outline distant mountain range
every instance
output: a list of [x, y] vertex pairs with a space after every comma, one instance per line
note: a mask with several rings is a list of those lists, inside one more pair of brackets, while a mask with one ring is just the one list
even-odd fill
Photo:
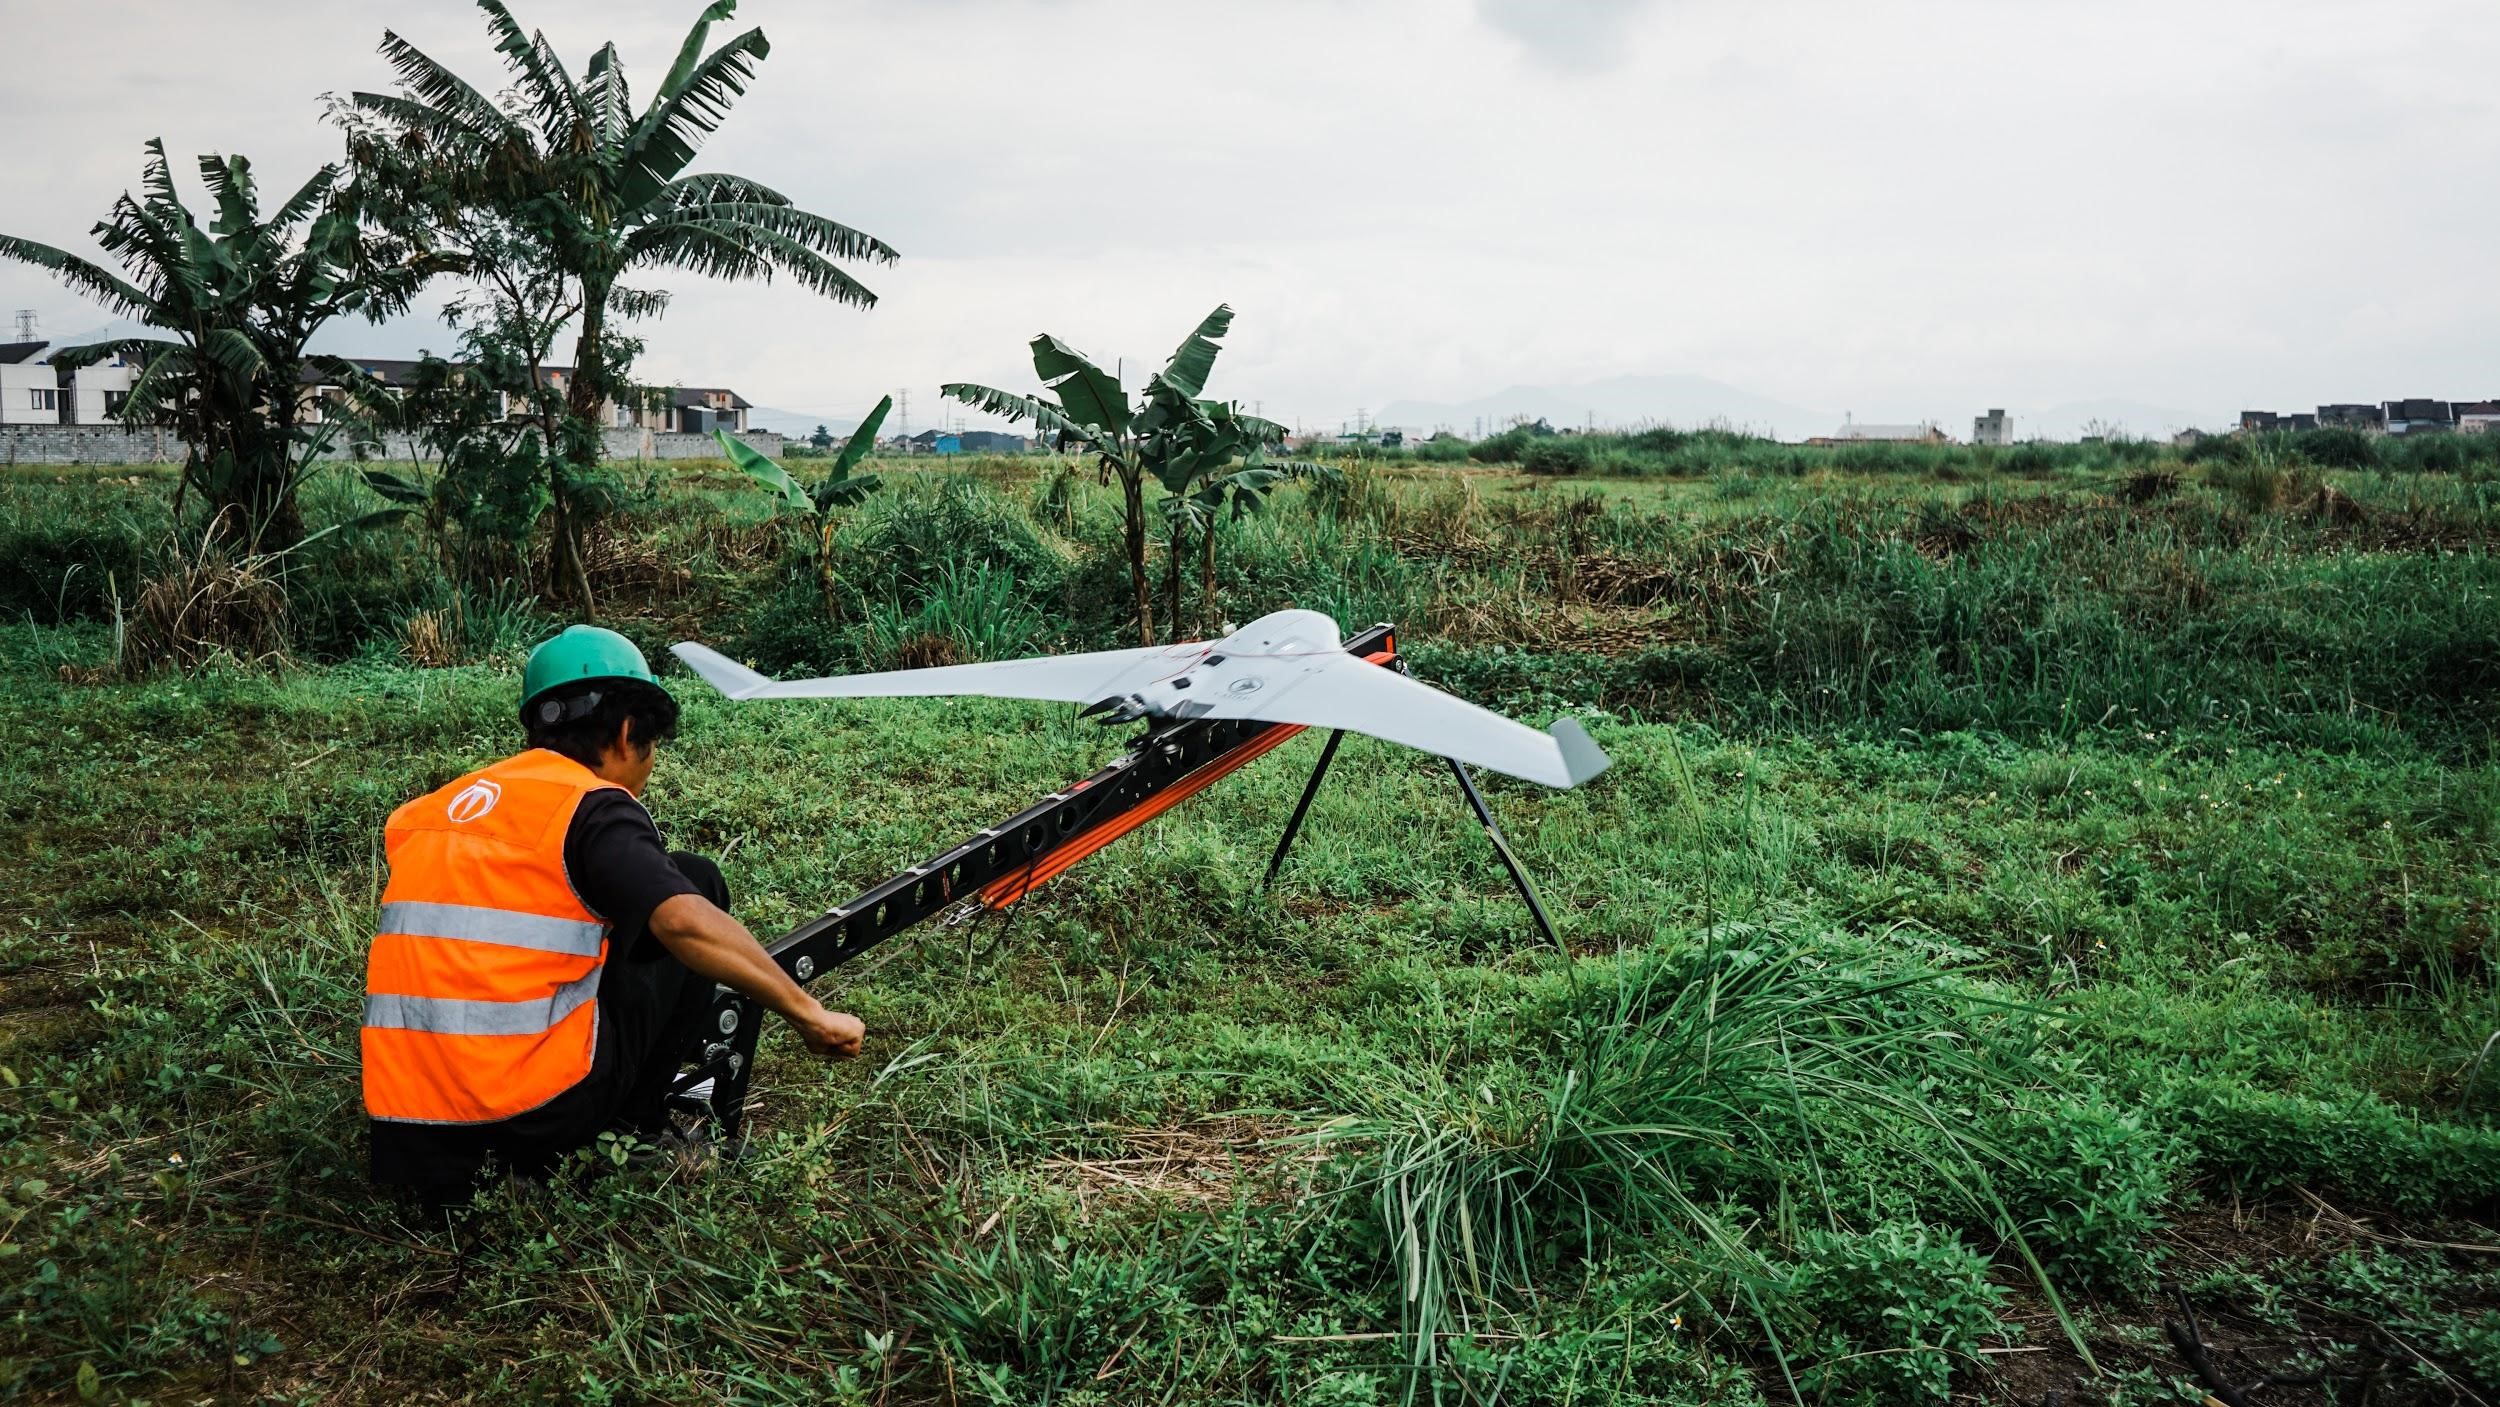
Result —
[[[1844, 412], [1814, 409], [1758, 395], [1699, 375], [1624, 375], [1567, 386], [1513, 386], [1487, 396], [1458, 402], [1398, 401], [1385, 406], [1375, 419], [1382, 425], [1429, 429], [1445, 427], [1464, 435], [1473, 435], [1480, 421], [1487, 434], [1519, 418], [1544, 419], [1558, 428], [1595, 424], [1603, 429], [1665, 424], [1687, 429], [1719, 425], [1792, 440], [1829, 433], [1844, 421]], [[2192, 425], [2216, 430], [2232, 422], [2232, 417], [2107, 397], [2039, 408], [2011, 407], [2017, 437], [2073, 440], [2091, 428], [2107, 427], [2140, 437], [2162, 436]], [[1967, 440], [1971, 419], [1988, 407], [1974, 405], [1949, 413], [1863, 415], [1856, 418], [1872, 422], [1935, 420], [1949, 435]]]

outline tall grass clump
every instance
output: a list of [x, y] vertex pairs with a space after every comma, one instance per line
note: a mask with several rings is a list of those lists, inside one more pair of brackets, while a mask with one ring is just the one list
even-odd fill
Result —
[[[1551, 1012], [1523, 1016], [1512, 1029], [1554, 1032], [1504, 1060], [1421, 1059], [1374, 1071], [1344, 1091], [1356, 1110], [1321, 1130], [1322, 1139], [1367, 1147], [1364, 1177], [1394, 1273], [1411, 1368], [1422, 1381], [1439, 1368], [1442, 1336], [1503, 1327], [1549, 1276], [1623, 1248], [1676, 1261], [1700, 1299], [1720, 1303], [1738, 1323], [1761, 1320], [1761, 1290], [1775, 1278], [1742, 1227], [1759, 1208], [1798, 1203], [1828, 1216], [1870, 1200], [1846, 1168], [1915, 1167], [1970, 1206], [1992, 1206], [1983, 1151], [1939, 1106], [1939, 1085], [1978, 1091], [2009, 1088], [2019, 1067], [1986, 1033], [1977, 1002], [1929, 971], [1891, 972], [1853, 961], [1810, 964], [1791, 946], [1621, 960], [1595, 979], [1574, 974]], [[1881, 1151], [1881, 1158], [1833, 1156], [1837, 1141]]]

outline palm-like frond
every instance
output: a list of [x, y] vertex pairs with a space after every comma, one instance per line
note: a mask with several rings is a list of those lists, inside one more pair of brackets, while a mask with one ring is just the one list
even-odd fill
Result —
[[696, 173], [679, 177], [667, 183], [652, 203], [656, 206], [687, 208], [718, 203], [739, 202], [781, 206], [793, 204], [788, 197], [776, 190], [748, 178], [726, 173]]
[[[643, 207], [691, 161], [703, 137], [714, 130], [752, 77], [757, 64], [769, 54], [770, 44], [759, 27], [740, 34], [691, 66], [673, 70], [649, 109], [630, 134], [618, 161], [620, 206], [629, 210]], [[713, 5], [688, 37], [688, 47], [697, 46], [715, 14], [724, 18], [735, 6], [726, 2]]]
[[247, 158], [240, 156], [225, 158], [213, 155], [201, 155], [197, 164], [202, 178], [218, 208], [217, 218], [211, 226], [212, 232], [222, 237], [231, 238], [256, 231], [259, 224], [258, 195]]
[[124, 337], [56, 349], [49, 357], [49, 363], [54, 366], [73, 370], [96, 364], [109, 357], [144, 353], [152, 357], [169, 348], [180, 349], [186, 344], [160, 338]]
[[118, 316], [145, 321], [158, 309], [155, 300], [113, 273], [85, 259], [49, 245], [0, 234], [0, 259], [10, 259], [44, 269], [84, 296], [105, 306]]
[[987, 414], [1034, 424], [1039, 429], [1075, 438], [1090, 445], [1101, 445], [1103, 433], [1090, 426], [1080, 424], [1057, 409], [1037, 399], [973, 383], [948, 383], [940, 387], [940, 393]]
[[893, 406], [893, 397], [889, 395], [882, 398], [878, 404], [855, 428], [835, 457], [828, 478], [837, 481], [846, 479], [852, 470], [874, 447], [875, 437]]
[[1127, 430], [1132, 415], [1126, 395], [1113, 376], [1101, 370], [1091, 359], [1055, 335], [1044, 333], [1031, 340], [1030, 349], [1036, 376], [1052, 391], [1073, 420], [1115, 433]]
[[1161, 378], [1183, 396], [1194, 398], [1203, 394], [1205, 384], [1220, 349], [1218, 343], [1228, 330], [1234, 315], [1229, 305], [1218, 305], [1176, 349], [1161, 373]]
[[870, 259], [880, 263], [893, 263], [898, 256], [895, 251], [874, 237], [830, 219], [781, 202], [731, 200], [684, 206], [672, 213], [675, 217], [742, 225], [784, 238], [811, 250], [836, 259]]
[[496, 47], [521, 82], [523, 93], [550, 149], [565, 145], [565, 132], [589, 124], [589, 115], [579, 90], [541, 33], [524, 31], [501, 0], [476, 0]]
[[341, 169], [337, 164], [329, 164], [317, 171], [265, 221], [266, 226], [275, 229], [289, 229], [309, 217], [337, 192]]
[[630, 321], [659, 316], [669, 304], [671, 297], [669, 291], [657, 289], [637, 289], [620, 286], [610, 289], [608, 309], [619, 318]]
[[587, 64], [582, 85], [582, 98], [599, 146], [603, 151], [620, 147], [632, 122], [630, 91], [621, 58], [612, 41], [600, 49]]
[[810, 291], [855, 306], [873, 306], [877, 296], [840, 267], [795, 240], [744, 222], [700, 219], [672, 219], [637, 230], [627, 241], [626, 266], [649, 265], [682, 268], [731, 281], [754, 280], [769, 281], [775, 272], [785, 273]]
[[[387, 29], [379, 49], [410, 97], [423, 106], [426, 127], [442, 138], [464, 137], [484, 146], [510, 140], [519, 131], [510, 116], [459, 76]], [[354, 94], [356, 104], [402, 121], [407, 114], [393, 114], [371, 104], [382, 95]]]

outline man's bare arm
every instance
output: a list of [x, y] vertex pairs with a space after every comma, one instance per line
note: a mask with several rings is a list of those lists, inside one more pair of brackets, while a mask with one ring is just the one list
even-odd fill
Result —
[[864, 1026], [855, 1016], [827, 1010], [777, 965], [743, 924], [699, 894], [678, 894], [664, 901], [650, 914], [650, 933], [693, 972], [753, 999], [787, 1019], [813, 1052], [841, 1057], [857, 1055], [864, 1037]]

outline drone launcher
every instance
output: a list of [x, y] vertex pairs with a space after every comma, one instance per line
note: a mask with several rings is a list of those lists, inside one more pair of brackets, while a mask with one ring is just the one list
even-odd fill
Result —
[[[768, 945], [773, 960], [803, 985], [967, 899], [993, 910], [1005, 907], [1109, 844], [1304, 731], [1302, 725], [1202, 718], [1161, 722], [1137, 739], [1126, 754], [1098, 771], [908, 870], [900, 872]], [[700, 1049], [688, 1053], [670, 1094], [673, 1108], [709, 1117], [725, 1141], [735, 1144], [764, 1012], [758, 1003], [720, 987]], [[1398, 668], [1393, 629], [1384, 623], [1345, 641], [1346, 651], [1387, 668]], [[1333, 737], [1274, 856], [1281, 863], [1336, 746]], [[1533, 898], [1504, 845], [1503, 858]]]

